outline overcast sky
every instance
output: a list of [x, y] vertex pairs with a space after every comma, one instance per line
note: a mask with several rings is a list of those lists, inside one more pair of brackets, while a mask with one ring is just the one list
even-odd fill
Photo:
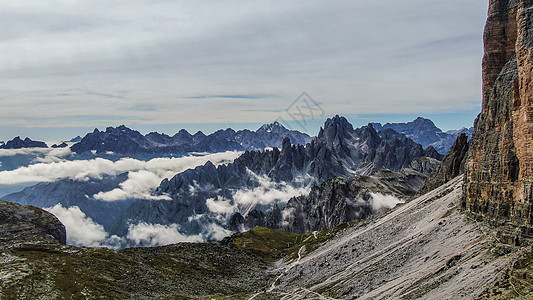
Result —
[[443, 120], [437, 125], [446, 129], [470, 126], [480, 108], [481, 84], [482, 35], [488, 1], [480, 0], [286, 1], [171, 1], [27, 0], [0, 2], [0, 139], [9, 139], [18, 134], [41, 138], [55, 138], [81, 129], [125, 124], [137, 128], [170, 131], [180, 127], [210, 130], [218, 126], [244, 127], [277, 120], [304, 90], [320, 105], [324, 117], [339, 114], [364, 119], [379, 115], [383, 122], [390, 113], [394, 121], [420, 115]]

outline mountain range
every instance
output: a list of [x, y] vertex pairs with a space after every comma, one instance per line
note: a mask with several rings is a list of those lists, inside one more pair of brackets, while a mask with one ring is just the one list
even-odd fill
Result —
[[115, 128], [109, 127], [104, 131], [95, 130], [84, 137], [77, 143], [71, 146], [71, 150], [79, 154], [94, 151], [98, 154], [102, 154], [110, 152], [117, 154], [130, 156], [144, 154], [182, 154], [192, 152], [220, 152], [229, 151], [262, 150], [269, 147], [280, 147], [284, 138], [289, 138], [296, 144], [304, 145], [310, 142], [312, 138], [308, 135], [294, 130], [289, 130], [277, 122], [261, 126], [257, 131], [243, 130], [235, 131], [230, 128], [223, 130], [219, 130], [211, 134], [207, 135], [200, 131], [192, 135], [184, 129], [172, 136], [155, 132], [144, 135], [123, 125]]
[[[78, 136], [68, 141], [75, 143], [72, 147], [72, 151], [79, 154], [94, 151], [99, 154], [112, 153], [123, 155], [133, 155], [150, 154], [154, 155], [177, 154], [192, 152], [219, 152], [231, 150], [243, 151], [248, 150], [260, 150], [271, 147], [281, 147], [283, 138], [288, 137], [293, 144], [305, 145], [311, 141], [312, 137], [304, 133], [286, 128], [278, 122], [265, 124], [255, 131], [245, 129], [237, 131], [230, 128], [207, 135], [200, 131], [192, 135], [184, 129], [172, 136], [161, 133], [154, 132], [144, 135], [123, 125], [116, 127], [108, 127], [104, 132], [96, 129], [91, 133], [86, 134], [83, 138]], [[473, 128], [462, 128], [458, 130], [451, 130], [444, 132], [440, 129], [429, 119], [419, 117], [413, 121], [405, 123], [370, 123], [378, 132], [387, 129], [392, 129], [407, 136], [424, 147], [432, 146], [440, 153], [444, 155], [453, 144], [459, 134], [464, 133], [470, 138], [472, 134]], [[0, 142], [0, 149], [16, 149], [34, 147], [48, 147], [45, 142], [34, 141], [29, 138], [23, 139], [17, 137], [6, 143]], [[65, 142], [50, 146], [54, 148], [63, 148], [69, 145]]]
[[[59, 203], [65, 207], [78, 206], [86, 215], [105, 227], [110, 233], [123, 237], [127, 235], [130, 225], [143, 223], [167, 225], [178, 224], [181, 233], [188, 235], [202, 234], [209, 239], [211, 234], [206, 231], [213, 224], [225, 229], [242, 230], [256, 223], [297, 232], [334, 226], [346, 221], [365, 217], [374, 212], [371, 205], [371, 193], [393, 194], [399, 197], [414, 194], [422, 185], [427, 175], [427, 171], [435, 168], [442, 156], [432, 147], [424, 148], [402, 134], [389, 129], [378, 132], [370, 125], [355, 129], [345, 118], [337, 116], [326, 121], [318, 136], [305, 146], [292, 144], [289, 138], [285, 137], [280, 148], [276, 147], [262, 151], [246, 151], [232, 163], [216, 167], [210, 162], [196, 168], [187, 170], [161, 182], [160, 186], [154, 191], [155, 196], [167, 197], [172, 200], [157, 200], [133, 199], [111, 202], [94, 199], [95, 193], [110, 191], [126, 180], [128, 174], [85, 181], [63, 179], [49, 183], [41, 183], [5, 197], [6, 200], [47, 208]], [[350, 195], [358, 195], [362, 202], [354, 206], [354, 211], [365, 210], [364, 214], [349, 213], [343, 217], [340, 209], [324, 212], [334, 221], [310, 226], [286, 225], [276, 212], [276, 206], [281, 214], [297, 223], [301, 221], [297, 214], [291, 214], [293, 203], [302, 202], [309, 192], [336, 176], [349, 180], [356, 176], [368, 176], [359, 178], [359, 185], [351, 184]], [[124, 127], [118, 127], [84, 137], [86, 141], [99, 137], [112, 142], [103, 145], [114, 145], [115, 151], [139, 153], [133, 148], [122, 147], [127, 137], [139, 141], [154, 140], [154, 134], [148, 134], [149, 138]], [[264, 134], [273, 141], [271, 133], [284, 131], [279, 124], [274, 123], [260, 128], [255, 134]], [[371, 175], [382, 169], [393, 170], [394, 176]], [[314, 202], [338, 201], [331, 197]], [[426, 163], [420, 163], [420, 157], [426, 157]], [[365, 181], [374, 182], [365, 188]], [[318, 204], [307, 208], [317, 209]], [[134, 143], [135, 149], [142, 144]], [[403, 193], [392, 193], [392, 189]], [[257, 217], [255, 221], [250, 221], [253, 216]], [[218, 135], [229, 131], [219, 131]], [[408, 168], [412, 171], [401, 171]], [[314, 192], [323, 195], [328, 193]]]
[[5, 143], [4, 145], [3, 141], [1, 146], [0, 144], [0, 149], [12, 149], [31, 148], [46, 148], [48, 147], [46, 143], [44, 142], [38, 141], [34, 141], [27, 137], [23, 140], [18, 136], [13, 139]]
[[[177, 222], [184, 234], [199, 234], [205, 229], [205, 225], [213, 222], [227, 229], [236, 212], [246, 219], [250, 213], [259, 217], [263, 213], [273, 212], [273, 204], [284, 206], [288, 199], [286, 195], [270, 198], [271, 191], [299, 189], [300, 193], [307, 194], [311, 186], [319, 184], [336, 176], [340, 176], [348, 179], [358, 175], [369, 175], [381, 169], [399, 171], [410, 166], [413, 160], [420, 157], [443, 159], [432, 147], [424, 148], [403, 135], [392, 130], [376, 132], [371, 125], [355, 129], [344, 117], [337, 116], [327, 120], [316, 138], [305, 147], [301, 145], [292, 145], [289, 139], [285, 139], [281, 149], [277, 149], [262, 151], [248, 151], [238, 158], [233, 163], [216, 167], [210, 163], [178, 174], [172, 178], [163, 180], [156, 193], [169, 196], [172, 200], [168, 201], [152, 201], [138, 200], [122, 215], [111, 229], [111, 233], [121, 236], [125, 235], [129, 224], [144, 222], [162, 224]], [[271, 226], [275, 228], [281, 228], [281, 223]], [[295, 215], [300, 220], [302, 215]]]

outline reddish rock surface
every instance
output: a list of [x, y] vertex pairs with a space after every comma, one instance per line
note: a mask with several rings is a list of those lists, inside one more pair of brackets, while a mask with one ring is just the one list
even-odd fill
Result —
[[485, 53], [483, 61], [483, 100], [482, 111], [477, 120], [466, 163], [465, 208], [472, 214], [498, 226], [504, 239], [510, 242], [520, 243], [533, 241], [533, 214], [532, 210], [533, 194], [533, 66], [533, 0], [490, 0], [489, 13], [484, 35]]

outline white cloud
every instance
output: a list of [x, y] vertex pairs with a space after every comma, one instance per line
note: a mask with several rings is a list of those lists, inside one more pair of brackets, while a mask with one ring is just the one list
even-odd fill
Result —
[[241, 155], [242, 152], [232, 151], [212, 154], [206, 154], [202, 156], [188, 156], [177, 158], [159, 158], [153, 159], [147, 162], [144, 170], [136, 171], [130, 171], [128, 175], [128, 179], [124, 182], [120, 184], [120, 187], [108, 192], [101, 192], [93, 196], [97, 199], [112, 201], [130, 198], [136, 198], [156, 200], [171, 200], [168, 196], [164, 195], [156, 196], [151, 195], [151, 191], [158, 186], [164, 178], [171, 178], [176, 174], [197, 166], [205, 164], [209, 160], [216, 166], [229, 163]]
[[180, 232], [177, 224], [166, 225], [156, 224], [141, 223], [134, 225], [130, 225], [127, 238], [136, 244], [146, 246], [159, 246], [183, 242], [202, 242], [203, 238], [199, 235], [189, 236], [182, 235]]
[[207, 232], [208, 233], [204, 234], [205, 240], [212, 240], [219, 241], [226, 237], [231, 235], [233, 232], [229, 230], [224, 229], [224, 228], [217, 224], [212, 223], [207, 226]]
[[278, 202], [287, 203], [290, 198], [302, 195], [307, 195], [310, 190], [310, 186], [295, 187], [285, 182], [273, 182], [266, 176], [259, 176], [248, 169], [248, 173], [254, 177], [260, 185], [254, 188], [246, 188], [238, 190], [234, 192], [231, 199], [226, 199], [223, 197], [218, 196], [217, 199], [212, 198], [206, 199], [206, 204], [209, 210], [213, 213], [228, 217], [233, 213], [239, 211], [244, 217], [258, 205], [269, 205]]
[[132, 171], [128, 173], [128, 179], [120, 184], [120, 188], [116, 188], [108, 192], [100, 192], [94, 195], [94, 198], [107, 201], [113, 201], [130, 198], [134, 198], [156, 200], [170, 200], [171, 198], [165, 195], [155, 196], [150, 193], [151, 191], [161, 183], [162, 177], [156, 174], [146, 170], [139, 171]]
[[64, 148], [32, 148], [10, 149], [0, 149], [0, 157], [8, 157], [18, 155], [33, 155], [37, 156], [41, 155], [45, 155], [44, 159], [40, 157], [35, 158], [41, 161], [39, 162], [50, 162], [45, 159], [53, 160], [57, 158], [65, 157], [73, 153], [68, 146]]
[[65, 225], [67, 234], [67, 243], [80, 246], [95, 247], [100, 247], [119, 248], [121, 240], [118, 236], [109, 236], [102, 225], [96, 223], [76, 206], [65, 208], [60, 204], [56, 204], [55, 206], [45, 209], [53, 214]]
[[228, 216], [237, 211], [237, 207], [236, 206], [232, 204], [231, 200], [227, 200], [220, 196], [219, 197], [218, 195], [216, 200], [213, 198], [209, 198], [206, 200], [206, 204], [209, 210], [214, 213], [217, 214], [223, 214], [227, 216]]
[[[123, 158], [115, 162], [101, 158], [97, 158], [90, 160], [80, 160], [70, 161], [64, 160], [47, 163], [39, 163], [9, 171], [4, 171], [0, 172], [0, 184], [16, 184], [30, 182], [51, 182], [59, 179], [66, 178], [77, 180], [86, 180], [90, 178], [99, 178], [105, 174], [116, 175], [124, 172], [144, 170], [156, 175], [154, 176], [150, 175], [150, 182], [146, 183], [141, 183], [142, 180], [148, 177], [146, 173], [135, 174], [131, 176], [121, 189], [122, 191], [113, 191], [113, 193], [108, 195], [101, 194], [100, 197], [104, 198], [117, 200], [126, 198], [135, 194], [141, 193], [140, 188], [144, 188], [144, 192], [148, 192], [151, 188], [155, 188], [163, 178], [168, 178], [186, 170], [204, 164], [209, 161], [216, 165], [231, 162], [241, 154], [241, 152], [233, 151], [217, 153], [203, 156], [187, 156], [176, 158], [156, 158], [149, 161], [143, 161], [130, 158]], [[158, 176], [161, 180], [156, 184], [155, 176]], [[140, 187], [135, 187], [136, 184], [143, 185]]]
[[67, 243], [78, 246], [95, 247], [105, 247], [113, 249], [118, 249], [124, 247], [127, 243], [131, 246], [159, 246], [183, 242], [203, 242], [211, 240], [220, 240], [230, 235], [232, 232], [227, 230], [216, 224], [212, 223], [205, 225], [201, 234], [187, 236], [180, 233], [178, 224], [163, 225], [159, 224], [151, 224], [143, 222], [129, 226], [126, 238], [121, 238], [115, 235], [109, 235], [105, 230], [103, 226], [95, 222], [76, 206], [65, 208], [60, 204], [56, 204], [55, 206], [45, 209], [53, 214], [65, 225], [67, 233]]
[[241, 209], [244, 209], [243, 215], [247, 215], [256, 205], [265, 205], [272, 204], [277, 201], [284, 203], [288, 202], [290, 198], [302, 195], [307, 195], [310, 190], [310, 186], [299, 187], [297, 188], [290, 185], [285, 182], [281, 182], [277, 183], [272, 181], [266, 176], [259, 176], [248, 170], [249, 174], [253, 175], [259, 183], [258, 187], [250, 189], [242, 189], [235, 192], [233, 196], [234, 203]]
[[383, 208], [390, 209], [401, 203], [405, 203], [406, 202], [394, 196], [390, 195], [385, 195], [378, 193], [370, 193], [370, 194], [372, 198], [370, 202], [374, 210], [379, 210]]

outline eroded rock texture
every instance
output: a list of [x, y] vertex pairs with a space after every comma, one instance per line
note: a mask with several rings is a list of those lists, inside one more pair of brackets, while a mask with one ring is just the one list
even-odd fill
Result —
[[36, 207], [22, 205], [6, 201], [0, 200], [0, 247], [7, 245], [12, 245], [18, 243], [57, 243], [66, 244], [66, 231], [64, 225], [53, 215], [43, 210]]
[[464, 205], [469, 212], [492, 223], [500, 228], [504, 239], [518, 243], [533, 241], [533, 214], [532, 210], [533, 194], [532, 187], [533, 173], [533, 82], [533, 0], [491, 0], [489, 7], [489, 14], [484, 36], [485, 44], [485, 53], [483, 61], [483, 100], [482, 111], [477, 120], [468, 156], [466, 170], [465, 200]]

